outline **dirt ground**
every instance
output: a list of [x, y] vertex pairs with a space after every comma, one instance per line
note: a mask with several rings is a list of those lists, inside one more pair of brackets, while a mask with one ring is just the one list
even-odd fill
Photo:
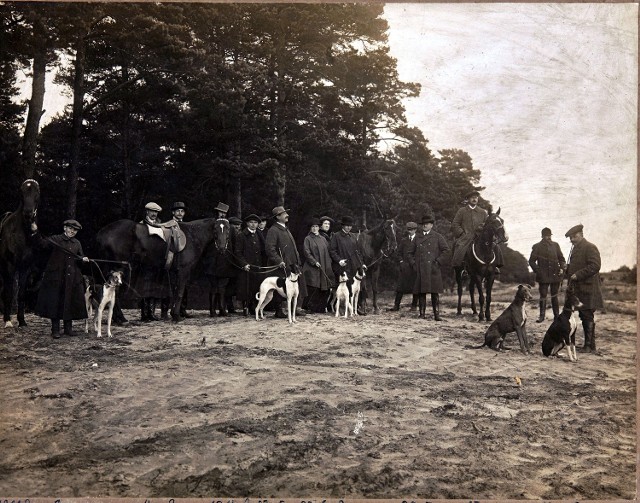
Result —
[[[26, 329], [0, 329], [0, 451], [0, 495], [12, 497], [223, 497], [521, 499], [633, 499], [636, 495], [636, 301], [608, 300], [606, 313], [596, 313], [596, 332], [600, 355], [580, 354], [578, 363], [542, 357], [539, 344], [550, 321], [537, 325], [537, 306], [530, 304], [528, 331], [535, 344], [532, 356], [521, 354], [514, 334], [507, 338], [513, 350], [502, 353], [464, 348], [481, 342], [488, 323], [478, 323], [467, 308], [463, 317], [456, 317], [451, 294], [443, 298], [443, 321], [421, 320], [405, 306], [401, 311], [344, 320], [326, 314], [308, 315], [292, 327], [283, 319], [256, 320], [239, 316], [211, 319], [205, 311], [191, 311], [192, 317], [179, 324], [160, 322], [114, 327], [112, 340], [91, 335], [52, 340], [47, 321], [28, 315]], [[494, 318], [507, 306], [516, 286], [498, 285], [493, 306]], [[125, 311], [130, 320], [138, 320], [136, 311]], [[391, 305], [389, 292], [380, 304]]]

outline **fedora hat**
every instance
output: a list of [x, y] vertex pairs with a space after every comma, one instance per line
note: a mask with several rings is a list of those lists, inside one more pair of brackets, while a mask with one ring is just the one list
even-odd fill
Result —
[[171, 211], [173, 211], [178, 209], [182, 209], [186, 210], [186, 206], [184, 202], [174, 202], [171, 207]]
[[145, 209], [154, 211], [158, 211], [158, 212], [162, 211], [162, 209], [157, 203], [153, 202], [149, 202], [145, 205]]
[[81, 224], [76, 220], [74, 219], [68, 219], [63, 222], [64, 227], [65, 226], [71, 227], [77, 230], [81, 230], [82, 228]]
[[288, 213], [290, 210], [291, 209], [286, 209], [282, 206], [277, 206], [272, 209], [272, 217], [274, 218], [279, 215], [286, 212]]
[[570, 237], [579, 232], [582, 232], [583, 230], [583, 225], [581, 224], [579, 224], [572, 227], [565, 233], [565, 237]]
[[217, 206], [214, 209], [214, 210], [219, 211], [226, 213], [227, 213], [229, 209], [229, 205], [225, 204], [226, 203], [219, 202]]

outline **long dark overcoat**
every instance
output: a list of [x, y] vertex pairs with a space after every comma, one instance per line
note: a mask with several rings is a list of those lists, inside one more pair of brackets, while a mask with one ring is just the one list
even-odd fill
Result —
[[[237, 236], [236, 240], [235, 253], [236, 259], [240, 267], [246, 266], [247, 264], [260, 267], [264, 266], [266, 262], [265, 243], [265, 238], [261, 232], [252, 232], [248, 229], [243, 229]], [[260, 269], [252, 268], [249, 272], [243, 271], [239, 272], [237, 289], [236, 293], [238, 300], [254, 300], [261, 283], [265, 277], [264, 273]]]
[[[302, 272], [302, 265], [295, 241], [289, 229], [278, 223], [274, 223], [267, 232], [265, 250], [267, 255], [268, 265], [276, 265], [284, 261], [287, 267], [296, 264]], [[299, 295], [300, 299], [304, 298], [307, 294], [306, 285], [303, 275], [299, 275]], [[279, 269], [270, 273], [269, 276], [274, 276], [285, 277], [285, 273], [283, 269]]]
[[439, 293], [443, 292], [443, 284], [441, 270], [441, 261], [445, 257], [442, 255], [451, 250], [443, 236], [432, 230], [427, 234], [419, 231], [410, 246], [408, 257], [411, 264], [415, 271], [415, 277], [413, 289], [413, 293], [417, 294], [424, 293]]
[[415, 273], [412, 267], [408, 256], [412, 243], [412, 241], [408, 235], [400, 240], [397, 251], [398, 261], [398, 276], [396, 286], [396, 292], [404, 294], [412, 293], [415, 280]]
[[216, 220], [215, 225], [219, 227], [219, 230], [223, 235], [220, 241], [227, 244], [224, 246], [216, 246], [215, 242], [210, 244], [205, 251], [203, 255], [203, 268], [206, 275], [221, 278], [235, 278], [238, 273], [238, 268], [234, 266], [235, 262], [233, 255], [234, 250], [233, 243], [235, 230], [231, 228], [230, 224], [226, 218], [221, 218]]
[[536, 275], [536, 281], [539, 283], [559, 283], [562, 279], [562, 274], [563, 270], [566, 265], [565, 259], [558, 243], [542, 239], [541, 241], [533, 245], [531, 254], [529, 260], [529, 264]]
[[469, 206], [464, 206], [458, 210], [451, 224], [451, 229], [454, 239], [452, 266], [458, 266], [462, 265], [467, 250], [475, 237], [477, 229], [483, 225], [488, 215], [487, 211], [477, 206], [473, 209]]
[[571, 275], [576, 274], [578, 280], [572, 282], [576, 295], [584, 305], [583, 309], [597, 309], [603, 307], [603, 300], [599, 272], [601, 265], [601, 258], [598, 248], [593, 244], [583, 239], [574, 246], [569, 259], [566, 274], [569, 279]]
[[87, 318], [87, 314], [84, 296], [84, 285], [80, 266], [81, 262], [76, 256], [84, 256], [80, 242], [75, 237], [70, 238], [63, 234], [51, 236], [48, 240], [44, 238], [38, 233], [34, 237], [38, 246], [51, 251], [44, 273], [35, 309], [35, 313], [39, 316], [51, 319], [74, 320]]
[[[329, 249], [330, 256], [332, 260], [332, 269], [336, 275], [340, 274], [342, 270], [346, 270], [350, 278], [354, 277], [357, 270], [364, 264], [360, 253], [358, 249], [357, 240], [357, 236], [352, 233], [346, 233], [342, 230], [333, 234], [331, 238]], [[338, 264], [341, 259], [346, 259], [348, 264], [343, 268]]]
[[[334, 286], [334, 280], [331, 265], [331, 258], [329, 254], [329, 247], [326, 239], [320, 234], [316, 235], [310, 232], [305, 238], [304, 243], [304, 252], [305, 262], [303, 268], [306, 284], [324, 291], [328, 290]], [[321, 263], [319, 268], [314, 265], [317, 263]]]

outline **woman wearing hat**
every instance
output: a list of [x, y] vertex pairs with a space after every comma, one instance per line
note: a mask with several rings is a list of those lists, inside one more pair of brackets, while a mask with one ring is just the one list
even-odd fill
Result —
[[310, 231], [304, 240], [304, 252], [305, 262], [303, 268], [303, 273], [307, 286], [308, 296], [304, 299], [303, 308], [315, 312], [325, 312], [327, 302], [330, 290], [334, 286], [333, 275], [331, 268], [331, 258], [329, 254], [328, 242], [320, 233], [320, 219], [314, 218], [310, 220]]
[[439, 309], [439, 293], [443, 292], [443, 284], [441, 272], [441, 264], [450, 248], [443, 236], [433, 230], [435, 219], [433, 213], [422, 218], [422, 230], [417, 232], [416, 237], [411, 244], [408, 254], [409, 261], [415, 272], [415, 277], [413, 293], [419, 295], [419, 309], [421, 318], [426, 318], [426, 294], [430, 293], [435, 321], [441, 321]]
[[265, 276], [260, 269], [266, 263], [265, 244], [265, 240], [263, 234], [258, 232], [257, 228], [261, 218], [255, 214], [251, 214], [244, 218], [247, 227], [239, 233], [236, 240], [235, 253], [238, 264], [242, 269], [238, 278], [236, 298], [243, 303], [243, 313], [245, 316], [249, 314], [255, 314], [255, 308], [257, 304], [256, 295]]
[[327, 243], [330, 243], [332, 234], [331, 227], [335, 221], [330, 217], [325, 215], [320, 217], [319, 222], [320, 220], [320, 228], [319, 232], [321, 236], [322, 236], [326, 239]]
[[30, 224], [34, 237], [38, 246], [51, 252], [45, 269], [34, 313], [42, 317], [51, 319], [51, 333], [53, 338], [60, 338], [60, 320], [64, 320], [64, 334], [71, 336], [75, 335], [72, 331], [72, 319], [87, 319], [87, 314], [84, 293], [84, 284], [79, 261], [89, 262], [89, 258], [84, 255], [81, 244], [75, 236], [82, 227], [77, 220], [70, 219], [63, 222], [63, 233], [45, 238], [41, 236], [35, 223]]

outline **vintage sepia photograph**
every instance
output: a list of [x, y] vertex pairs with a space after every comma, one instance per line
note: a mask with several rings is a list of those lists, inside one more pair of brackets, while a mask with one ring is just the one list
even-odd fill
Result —
[[637, 497], [637, 223], [638, 3], [35, 2], [0, 2], [0, 309], [0, 497], [6, 501], [45, 498], [189, 498], [213, 501], [494, 500], [631, 500]]

